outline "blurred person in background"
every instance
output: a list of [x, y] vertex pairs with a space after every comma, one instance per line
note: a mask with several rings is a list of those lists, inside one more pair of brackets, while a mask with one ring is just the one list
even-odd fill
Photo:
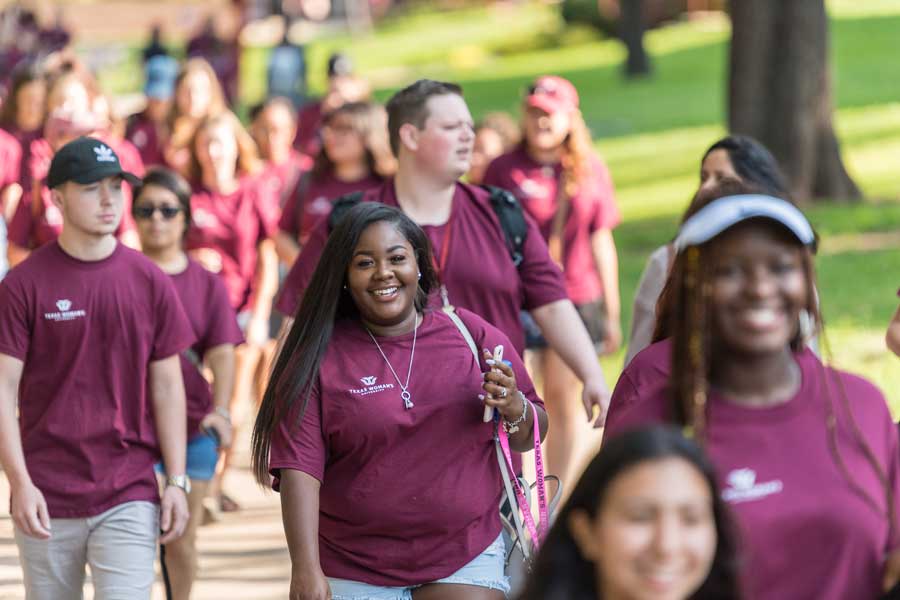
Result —
[[292, 147], [293, 136], [296, 129], [295, 111], [290, 101], [282, 97], [273, 97], [251, 110], [251, 123], [250, 132], [259, 150], [260, 156], [265, 164], [264, 170], [260, 177], [272, 200], [277, 202], [277, 209], [279, 213], [288, 201], [288, 196], [295, 188], [303, 173], [309, 170], [312, 165], [312, 159], [300, 153]]
[[[699, 175], [699, 185], [694, 199], [682, 218], [682, 222], [702, 207], [705, 198], [710, 197], [710, 192], [727, 181], [748, 184], [761, 191], [786, 199], [788, 192], [786, 182], [774, 157], [761, 143], [747, 136], [729, 135], [713, 143], [706, 151], [701, 159]], [[673, 243], [668, 243], [655, 250], [649, 257], [636, 290], [632, 315], [632, 324], [625, 364], [629, 364], [634, 357], [651, 343], [657, 320], [657, 304], [675, 257]]]
[[162, 23], [154, 23], [151, 28], [150, 33], [150, 37], [146, 45], [141, 52], [142, 60], [146, 68], [146, 64], [152, 59], [157, 56], [170, 56], [169, 52], [162, 42]]
[[334, 53], [329, 57], [327, 65], [328, 88], [323, 98], [305, 104], [298, 114], [298, 126], [293, 146], [308, 156], [315, 156], [321, 148], [321, 126], [324, 115], [346, 103], [369, 100], [371, 89], [367, 81], [355, 74], [352, 61], [348, 55], [341, 53]]
[[[49, 78], [46, 105], [47, 118], [43, 131], [43, 137], [34, 140], [30, 145], [27, 166], [20, 176], [23, 194], [8, 228], [8, 256], [11, 267], [18, 264], [34, 249], [56, 238], [62, 227], [62, 216], [53, 201], [51, 192], [45, 181], [53, 155], [60, 147], [80, 136], [92, 135], [108, 144], [115, 152], [127, 170], [140, 176], [145, 172], [140, 157], [132, 146], [103, 132], [98, 118], [94, 113], [94, 101], [98, 94], [96, 83], [85, 69], [76, 64], [68, 64]], [[117, 234], [122, 242], [131, 247], [140, 247], [130, 214], [131, 198], [131, 186], [126, 182], [123, 189], [127, 211], [120, 222]]]
[[189, 58], [202, 58], [208, 62], [221, 85], [229, 108], [234, 107], [238, 99], [238, 91], [240, 52], [238, 37], [238, 24], [234, 21], [235, 17], [232, 7], [226, 5], [207, 18], [201, 30], [187, 42], [186, 55]]
[[[198, 567], [196, 544], [198, 528], [203, 518], [203, 502], [216, 469], [220, 448], [228, 448], [232, 442], [228, 408], [233, 390], [234, 376], [234, 348], [243, 341], [227, 291], [221, 279], [188, 257], [183, 249], [183, 241], [191, 222], [190, 186], [174, 171], [159, 168], [150, 170], [136, 190], [132, 210], [140, 238], [143, 253], [170, 277], [197, 341], [179, 356], [184, 384], [187, 408], [187, 439], [186, 472], [191, 481], [191, 489], [188, 494], [189, 520], [182, 536], [166, 545], [165, 563], [172, 589], [172, 600], [188, 600]], [[212, 385], [204, 378], [203, 369], [208, 368], [212, 375]], [[162, 464], [157, 464], [157, 471], [166, 474]]]
[[218, 78], [209, 63], [201, 58], [191, 58], [184, 63], [176, 79], [174, 99], [168, 118], [168, 128], [169, 138], [165, 141], [163, 153], [166, 165], [174, 169], [190, 180], [190, 162], [191, 152], [190, 144], [194, 137], [198, 126], [207, 117], [216, 116], [227, 110], [225, 96]]
[[44, 122], [46, 98], [46, 83], [43, 70], [36, 61], [22, 61], [12, 71], [8, 93], [0, 107], [0, 130], [9, 135], [0, 135], [0, 150], [6, 161], [13, 160], [16, 155], [19, 161], [17, 165], [7, 164], [4, 170], [6, 182], [5, 186], [0, 180], [0, 205], [3, 211], [3, 217], [7, 222], [11, 220], [24, 191], [20, 179], [28, 163], [29, 153], [33, 141], [41, 136]]
[[378, 186], [396, 171], [396, 162], [390, 149], [386, 127], [384, 109], [378, 105], [357, 102], [345, 104], [324, 116], [322, 128], [323, 145], [316, 158], [311, 171], [300, 179], [284, 207], [279, 224], [276, 245], [281, 261], [288, 266], [292, 265], [315, 225], [330, 214], [333, 201], [348, 193], [367, 190]]
[[[529, 86], [523, 104], [523, 141], [518, 147], [494, 160], [487, 169], [483, 183], [510, 190], [537, 223], [552, 258], [563, 270], [567, 292], [592, 340], [595, 352], [611, 353], [617, 350], [622, 342], [617, 252], [612, 231], [621, 221], [610, 174], [605, 164], [594, 150], [590, 134], [580, 110], [577, 90], [568, 80], [555, 76], [542, 76]], [[548, 472], [570, 482], [592, 444], [590, 426], [584, 419], [577, 399], [578, 379], [556, 350], [549, 347], [541, 329], [527, 313], [522, 313], [523, 324], [527, 333], [527, 346], [533, 353], [537, 381], [542, 381], [544, 398], [553, 424], [546, 446]]]
[[520, 600], [737, 600], [741, 599], [737, 535], [721, 495], [714, 469], [697, 444], [685, 438], [675, 427], [653, 427], [634, 430], [604, 441], [603, 447], [583, 472], [542, 545]]
[[173, 58], [166, 55], [154, 55], [144, 65], [145, 75], [144, 95], [146, 99], [146, 105], [143, 111], [134, 115], [128, 120], [125, 136], [138, 150], [146, 166], [165, 164], [164, 151], [164, 144], [168, 136], [168, 118], [171, 111], [175, 89], [175, 82], [179, 69], [178, 62]]
[[[191, 143], [190, 178], [194, 189], [191, 201], [192, 220], [186, 239], [188, 254], [209, 270], [222, 278], [246, 341], [236, 349], [235, 384], [229, 408], [236, 437], [254, 401], [254, 378], [269, 336], [272, 301], [278, 286], [277, 257], [272, 240], [277, 228], [278, 213], [260, 185], [258, 176], [262, 168], [255, 144], [234, 115], [227, 111], [202, 121]], [[239, 508], [231, 498], [221, 492], [233, 450], [227, 449], [221, 462], [218, 477], [212, 484], [211, 495], [225, 511]], [[213, 502], [207, 504], [214, 513], [217, 508]]]
[[477, 185], [481, 185], [489, 163], [499, 156], [511, 151], [520, 143], [521, 137], [520, 127], [510, 115], [504, 112], [492, 112], [484, 116], [475, 126], [475, 140], [472, 155], [471, 166], [466, 176], [467, 182]]

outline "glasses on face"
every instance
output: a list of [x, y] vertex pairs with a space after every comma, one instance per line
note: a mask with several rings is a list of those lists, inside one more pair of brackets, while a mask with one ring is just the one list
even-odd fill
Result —
[[182, 207], [169, 206], [165, 206], [144, 205], [134, 207], [134, 216], [139, 219], [151, 219], [155, 212], [159, 211], [164, 220], [170, 220], [174, 218], [182, 211]]

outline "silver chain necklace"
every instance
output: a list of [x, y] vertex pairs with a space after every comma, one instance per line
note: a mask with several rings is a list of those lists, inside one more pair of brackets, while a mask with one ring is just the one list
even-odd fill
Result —
[[396, 372], [372, 333], [366, 326], [366, 330], [397, 382], [401, 389], [401, 399], [403, 400], [405, 409], [409, 410], [414, 406], [408, 389], [412, 368], [416, 344], [418, 324], [418, 314], [414, 326], [412, 347], [408, 371], [406, 379], [406, 384], [402, 383]]

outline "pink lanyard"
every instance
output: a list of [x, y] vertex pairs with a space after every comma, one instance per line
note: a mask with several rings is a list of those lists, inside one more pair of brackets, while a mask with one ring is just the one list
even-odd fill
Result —
[[534, 428], [534, 447], [538, 495], [539, 521], [536, 525], [518, 477], [513, 466], [507, 431], [498, 422], [497, 429], [499, 440], [516, 494], [519, 507], [531, 538], [534, 550], [538, 549], [548, 528], [548, 508], [544, 475], [538, 419], [533, 404], [529, 402], [533, 414]]

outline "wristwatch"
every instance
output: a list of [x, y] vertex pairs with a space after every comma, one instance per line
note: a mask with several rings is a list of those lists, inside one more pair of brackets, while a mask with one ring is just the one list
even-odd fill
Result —
[[167, 477], [166, 486], [172, 486], [177, 487], [183, 490], [185, 494], [189, 494], [191, 490], [191, 485], [189, 477], [186, 475], [176, 475]]

